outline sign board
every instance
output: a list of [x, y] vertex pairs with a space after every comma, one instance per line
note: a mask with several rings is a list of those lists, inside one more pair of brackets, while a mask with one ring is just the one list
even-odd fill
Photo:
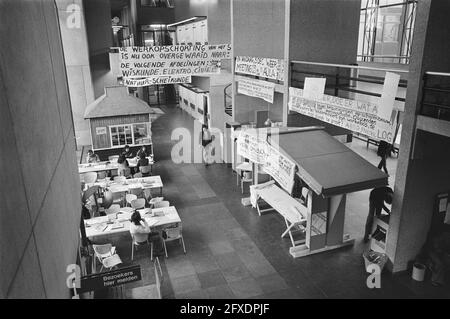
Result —
[[241, 131], [237, 139], [237, 153], [242, 156], [256, 163], [261, 164], [261, 168], [268, 174], [272, 176], [280, 185], [290, 193], [293, 187], [295, 170], [295, 163], [277, 149], [268, 143], [265, 134], [258, 134], [258, 131], [250, 129], [251, 130]]
[[220, 70], [218, 63], [223, 59], [230, 59], [231, 55], [231, 44], [222, 44], [220, 45], [183, 45], [161, 46], [139, 47], [123, 47], [119, 48], [120, 69], [123, 78], [137, 78], [160, 77], [176, 77], [194, 75], [218, 73]]
[[284, 81], [284, 60], [282, 59], [265, 58], [255, 57], [241, 56], [237, 56], [235, 64], [235, 72], [238, 73], [252, 75], [280, 81]]
[[397, 112], [393, 112], [391, 121], [384, 119], [379, 116], [379, 108], [377, 104], [341, 98], [324, 94], [320, 100], [312, 100], [303, 98], [303, 90], [297, 88], [289, 87], [289, 103], [288, 101], [289, 110], [297, 112], [320, 120], [367, 136], [374, 139], [383, 140], [392, 144], [394, 138], [396, 126], [394, 120]]
[[152, 76], [154, 77], [149, 77], [141, 79], [129, 78], [124, 78], [123, 83], [125, 86], [130, 87], [141, 87], [155, 85], [171, 84], [180, 83], [191, 83], [191, 76]]
[[140, 265], [134, 265], [122, 268], [115, 270], [99, 273], [89, 275], [81, 277], [80, 284], [81, 288], [77, 288], [78, 293], [113, 287], [141, 280], [142, 278]]
[[107, 128], [105, 127], [96, 127], [96, 135], [103, 135], [107, 134]]
[[247, 79], [240, 78], [238, 82], [238, 93], [243, 94], [249, 96], [260, 98], [270, 103], [273, 103], [274, 97], [275, 83], [260, 80], [252, 79], [251, 78]]
[[242, 156], [254, 162], [259, 164], [263, 164], [267, 155], [268, 150], [267, 149], [266, 135], [262, 134], [258, 134], [256, 130], [251, 130], [241, 131], [237, 139], [237, 153]]

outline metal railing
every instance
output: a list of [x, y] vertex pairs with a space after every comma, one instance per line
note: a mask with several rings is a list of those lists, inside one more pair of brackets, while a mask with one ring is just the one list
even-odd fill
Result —
[[442, 120], [450, 121], [450, 73], [434, 72], [425, 72], [423, 79], [423, 89], [420, 113], [422, 115]]

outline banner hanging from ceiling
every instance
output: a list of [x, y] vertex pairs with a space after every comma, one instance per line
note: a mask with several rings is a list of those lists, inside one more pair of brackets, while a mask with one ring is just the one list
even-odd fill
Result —
[[183, 45], [161, 46], [139, 47], [123, 47], [119, 48], [120, 71], [123, 78], [175, 77], [197, 75], [214, 74], [220, 72], [220, 61], [223, 59], [231, 59], [231, 44], [221, 44], [219, 45]]
[[379, 116], [379, 106], [373, 103], [341, 98], [334, 96], [324, 94], [320, 99], [314, 100], [304, 98], [302, 89], [289, 87], [289, 103], [288, 101], [289, 110], [294, 111], [343, 128], [359, 133], [376, 140], [383, 140], [389, 143], [394, 143], [394, 138], [396, 126], [395, 121], [397, 111], [392, 112], [391, 120], [387, 120]]
[[253, 97], [260, 98], [270, 103], [273, 103], [274, 97], [275, 83], [259, 80], [249, 78], [245, 79], [244, 77], [240, 77], [238, 81], [238, 93]]

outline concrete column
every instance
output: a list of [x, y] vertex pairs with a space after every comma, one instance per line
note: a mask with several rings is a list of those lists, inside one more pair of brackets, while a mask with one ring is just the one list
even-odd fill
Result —
[[0, 126], [2, 130], [0, 137], [0, 178], [2, 185], [0, 195], [0, 243], [0, 298], [70, 298], [66, 282], [68, 265], [75, 263], [77, 254], [81, 205], [80, 198], [80, 185], [76, 162], [74, 130], [56, 5], [52, 0], [2, 0], [0, 4], [0, 21], [4, 27], [0, 28], [0, 39], [2, 46], [0, 57]]
[[423, 76], [425, 71], [450, 72], [450, 61], [447, 56], [450, 49], [450, 26], [447, 21], [450, 13], [450, 2], [437, 0], [424, 0], [418, 2], [410, 67], [400, 148], [394, 191], [394, 197], [387, 241], [386, 251], [390, 259], [389, 269], [394, 272], [406, 270], [409, 264], [417, 255], [425, 242], [430, 227], [433, 211], [435, 197], [437, 193], [450, 190], [449, 147], [450, 143], [449, 139], [421, 131], [416, 129], [417, 115], [420, 111], [423, 88]]
[[86, 106], [94, 101], [94, 94], [89, 63], [89, 55], [83, 4], [83, 0], [56, 0], [58, 10], [59, 24], [64, 51], [64, 57], [65, 61], [74, 121], [77, 147], [90, 144], [89, 122], [83, 118]]

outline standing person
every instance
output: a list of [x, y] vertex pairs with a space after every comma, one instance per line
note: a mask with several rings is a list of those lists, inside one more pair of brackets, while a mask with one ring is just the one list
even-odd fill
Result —
[[87, 163], [95, 163], [100, 162], [99, 156], [92, 151], [93, 150], [88, 150], [88, 152], [86, 160]]
[[382, 210], [385, 210], [389, 215], [390, 211], [383, 203], [391, 204], [393, 197], [393, 192], [392, 188], [385, 186], [387, 187], [381, 187], [375, 188], [370, 192], [369, 203], [369, 213], [366, 221], [364, 238], [364, 242], [368, 242], [370, 233], [372, 232], [372, 228], [375, 215], [380, 215]]
[[205, 166], [208, 166], [210, 164], [209, 149], [210, 149], [209, 145], [211, 144], [212, 140], [211, 132], [210, 131], [206, 125], [203, 125], [201, 135], [201, 142], [203, 150], [203, 159], [205, 163]]
[[139, 150], [136, 155], [136, 157], [140, 158], [140, 154], [144, 154], [144, 157], [146, 157], [150, 155], [147, 153], [146, 146], [142, 146]]
[[125, 145], [124, 151], [123, 151], [121, 155], [124, 155], [126, 159], [127, 158], [133, 158], [133, 154], [131, 150], [130, 149], [129, 145]]
[[390, 156], [392, 149], [392, 145], [383, 140], [379, 142], [377, 153], [378, 156], [381, 157], [380, 164], [379, 162], [378, 168], [381, 169], [383, 168], [386, 174], [388, 174], [388, 172], [386, 164], [387, 157]]

